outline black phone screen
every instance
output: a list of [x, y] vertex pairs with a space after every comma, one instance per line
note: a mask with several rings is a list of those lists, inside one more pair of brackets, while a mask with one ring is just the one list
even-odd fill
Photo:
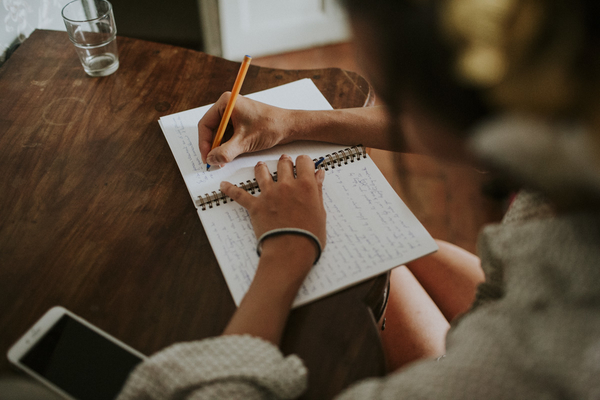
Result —
[[64, 314], [57, 322], [21, 359], [20, 362], [75, 398], [83, 400], [111, 400], [116, 397], [124, 384], [129, 374], [142, 359], [126, 350], [69, 316]]

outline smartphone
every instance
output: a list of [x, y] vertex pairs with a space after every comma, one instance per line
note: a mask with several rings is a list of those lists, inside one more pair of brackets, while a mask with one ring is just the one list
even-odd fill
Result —
[[37, 379], [56, 392], [69, 399], [90, 400], [112, 400], [117, 396], [129, 375], [136, 365], [145, 360], [147, 357], [62, 307], [58, 306], [52, 308], [25, 333], [9, 350], [7, 356], [10, 362]]

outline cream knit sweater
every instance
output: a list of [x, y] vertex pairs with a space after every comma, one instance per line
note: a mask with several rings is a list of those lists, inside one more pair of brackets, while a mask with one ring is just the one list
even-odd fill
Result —
[[[447, 355], [441, 361], [427, 360], [416, 362], [394, 374], [357, 383], [339, 395], [341, 399], [600, 399], [600, 215], [596, 213], [576, 213], [553, 216], [541, 196], [524, 193], [519, 195], [501, 224], [489, 226], [480, 234], [478, 249], [487, 278], [481, 286], [473, 309], [452, 326], [447, 336]], [[305, 388], [307, 371], [297, 356], [284, 357], [276, 347], [262, 340], [246, 336], [229, 336], [173, 345], [153, 356], [134, 371], [118, 399], [290, 399], [299, 396]]]

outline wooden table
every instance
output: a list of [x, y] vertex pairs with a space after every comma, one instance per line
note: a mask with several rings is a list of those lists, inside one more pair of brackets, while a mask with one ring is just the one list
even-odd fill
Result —
[[[86, 75], [65, 32], [37, 31], [19, 48], [0, 70], [0, 351], [5, 354], [12, 343], [51, 306], [62, 305], [147, 355], [176, 342], [200, 339], [220, 334], [234, 311], [235, 306], [171, 152], [156, 120], [162, 116], [211, 103], [232, 86], [240, 64], [182, 48], [119, 37], [120, 68], [114, 75], [95, 79]], [[387, 283], [385, 275], [293, 311], [283, 339], [283, 352], [300, 354], [310, 370], [308, 399], [330, 398], [355, 380], [385, 374], [381, 345], [372, 312], [381, 313], [382, 293]], [[251, 66], [241, 93], [250, 93], [307, 77], [312, 79], [334, 108], [365, 106], [373, 102], [368, 82], [355, 73], [334, 69], [288, 71]], [[9, 364], [3, 354], [0, 363], [0, 374], [9, 374]]]

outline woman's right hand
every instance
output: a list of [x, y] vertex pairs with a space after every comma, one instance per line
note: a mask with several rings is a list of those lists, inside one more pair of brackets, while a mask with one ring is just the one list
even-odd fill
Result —
[[225, 109], [232, 92], [225, 92], [219, 99], [207, 112], [198, 124], [199, 146], [203, 162], [212, 165], [222, 165], [231, 161], [240, 154], [267, 149], [279, 144], [291, 141], [292, 111], [272, 106], [240, 96], [238, 96], [230, 121], [234, 130], [233, 135], [230, 139], [211, 151], [212, 143], [222, 118]]

